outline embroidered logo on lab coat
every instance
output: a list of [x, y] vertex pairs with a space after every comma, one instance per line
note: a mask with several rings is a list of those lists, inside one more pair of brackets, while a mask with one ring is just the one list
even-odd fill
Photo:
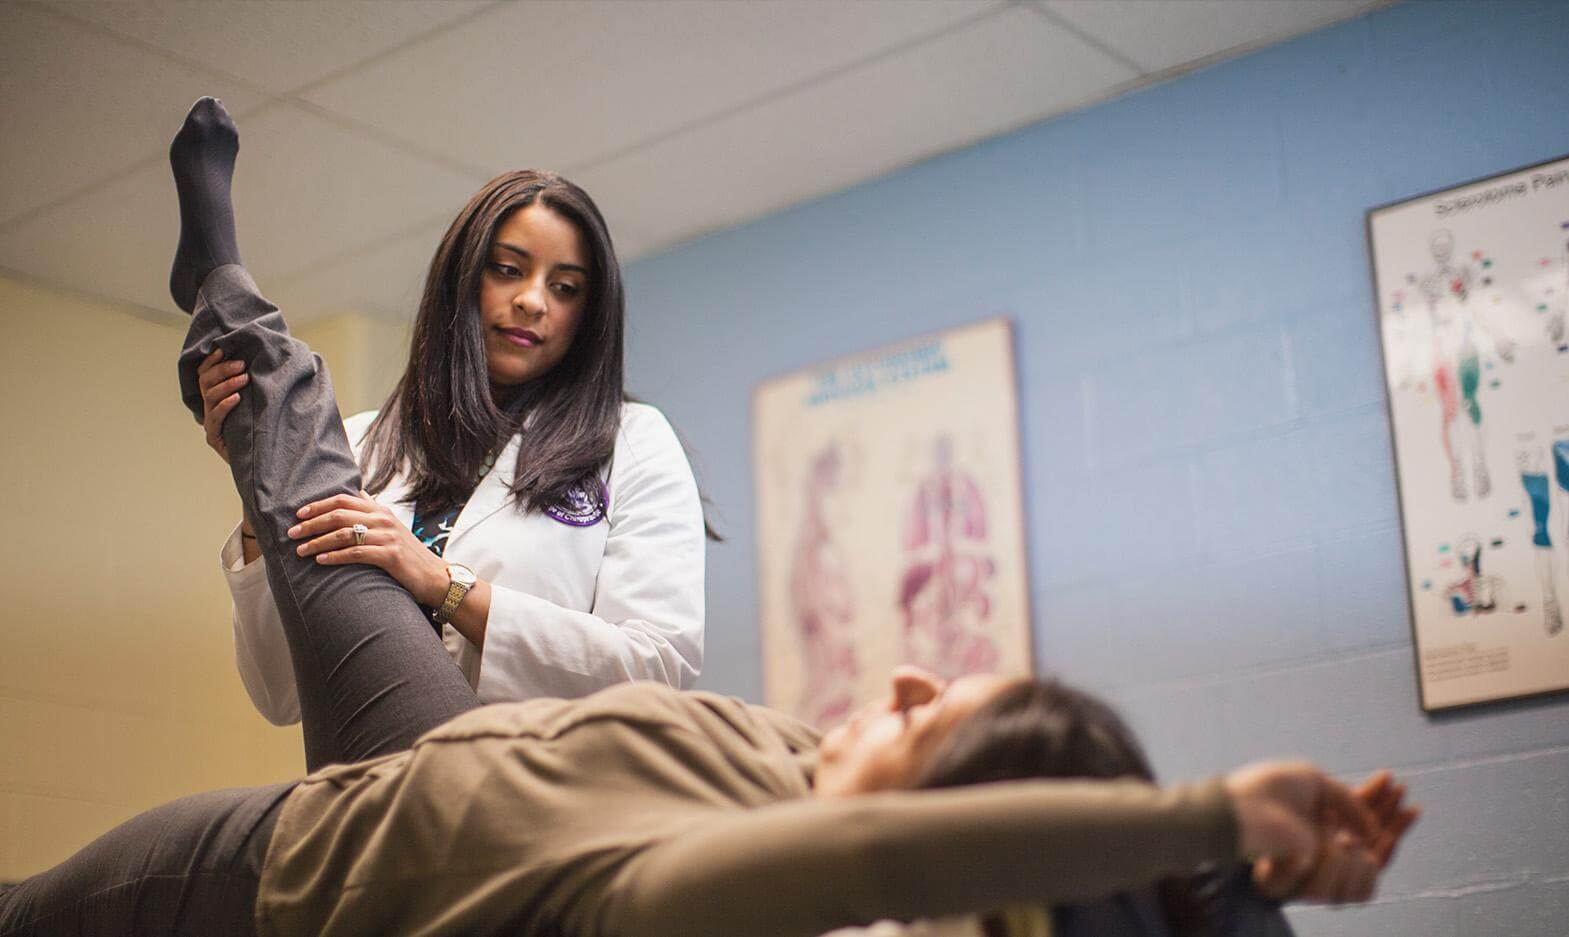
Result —
[[601, 481], [597, 486], [597, 491], [574, 489], [567, 494], [567, 506], [553, 505], [545, 508], [544, 513], [561, 523], [578, 527], [590, 527], [605, 518], [609, 495], [607, 486]]

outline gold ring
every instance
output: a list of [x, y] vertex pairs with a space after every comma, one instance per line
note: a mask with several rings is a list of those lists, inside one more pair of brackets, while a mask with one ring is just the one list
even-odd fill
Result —
[[356, 546], [362, 546], [365, 544], [367, 535], [370, 529], [365, 525], [356, 523], [351, 527], [354, 538], [354, 542]]

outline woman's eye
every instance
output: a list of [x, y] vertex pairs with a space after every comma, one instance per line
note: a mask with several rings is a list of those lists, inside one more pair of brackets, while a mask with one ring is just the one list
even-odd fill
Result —
[[514, 266], [501, 263], [492, 263], [491, 266], [494, 271], [503, 276], [512, 277], [519, 275], [519, 270]]
[[565, 297], [570, 297], [575, 296], [580, 292], [580, 288], [576, 284], [562, 283], [556, 285], [556, 291], [561, 295]]

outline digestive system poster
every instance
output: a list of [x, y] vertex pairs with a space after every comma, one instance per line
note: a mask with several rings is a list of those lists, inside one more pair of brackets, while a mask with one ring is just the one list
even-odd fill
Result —
[[753, 402], [753, 450], [767, 703], [819, 727], [828, 727], [886, 691], [887, 673], [897, 663], [913, 663], [947, 678], [981, 672], [1025, 675], [1031, 670], [1027, 578], [1012, 329], [1008, 320], [995, 319], [923, 337], [782, 376], [756, 387]]

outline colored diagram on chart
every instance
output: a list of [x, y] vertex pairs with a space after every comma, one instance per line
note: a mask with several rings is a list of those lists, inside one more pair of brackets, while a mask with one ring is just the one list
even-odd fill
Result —
[[1569, 636], [1565, 636], [1563, 600], [1569, 596], [1569, 166], [1569, 159], [1558, 166], [1509, 174], [1375, 211], [1370, 221], [1386, 382], [1394, 439], [1412, 611], [1427, 705], [1446, 705], [1486, 698], [1505, 683], [1528, 691], [1569, 686]]

